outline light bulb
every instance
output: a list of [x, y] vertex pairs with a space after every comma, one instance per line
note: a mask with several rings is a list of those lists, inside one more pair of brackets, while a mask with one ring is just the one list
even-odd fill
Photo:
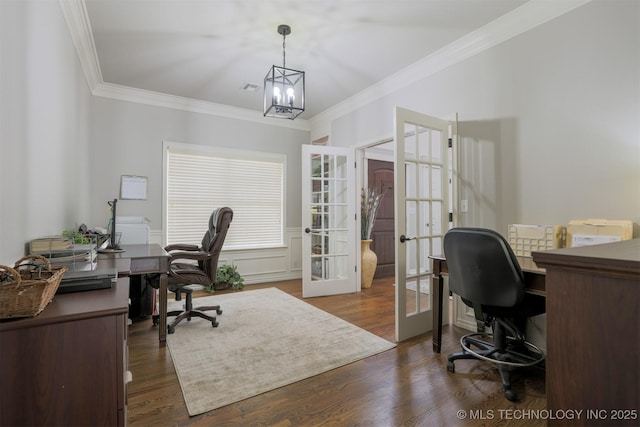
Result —
[[275, 105], [279, 105], [281, 100], [281, 95], [279, 87], [275, 86], [274, 85], [273, 92], [273, 104]]
[[294, 88], [289, 87], [286, 92], [287, 94], [287, 100], [290, 107], [293, 107], [295, 98], [295, 93], [293, 89]]

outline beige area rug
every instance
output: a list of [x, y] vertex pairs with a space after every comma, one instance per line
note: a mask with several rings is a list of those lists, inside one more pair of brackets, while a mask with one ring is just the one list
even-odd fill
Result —
[[[185, 320], [178, 325], [174, 334], [168, 335], [167, 343], [178, 377], [189, 414], [193, 416], [308, 378], [395, 347], [392, 343], [275, 288], [266, 288], [194, 299], [194, 306], [220, 304], [224, 314], [218, 316], [219, 326], [215, 329], [205, 319], [193, 318], [190, 323]], [[182, 302], [170, 302], [169, 307], [180, 307]]]

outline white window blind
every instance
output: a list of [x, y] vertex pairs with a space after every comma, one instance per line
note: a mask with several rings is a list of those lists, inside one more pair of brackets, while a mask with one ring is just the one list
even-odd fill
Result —
[[270, 156], [259, 153], [238, 152], [225, 151], [223, 156], [215, 154], [221, 150], [213, 150], [210, 154], [203, 149], [195, 153], [184, 149], [185, 144], [168, 145], [166, 152], [167, 156], [166, 194], [167, 206], [167, 244], [178, 243], [200, 244], [203, 236], [207, 229], [209, 218], [213, 209], [226, 206], [233, 210], [233, 219], [224, 243], [224, 249], [241, 249], [280, 246], [283, 244], [283, 218], [284, 156]]

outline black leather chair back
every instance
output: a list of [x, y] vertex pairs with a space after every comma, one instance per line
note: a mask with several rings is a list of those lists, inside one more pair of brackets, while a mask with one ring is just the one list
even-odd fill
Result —
[[522, 271], [516, 258], [507, 241], [498, 233], [492, 230], [480, 228], [453, 228], [444, 235], [443, 246], [449, 272], [449, 286], [451, 291], [461, 296], [467, 305], [476, 305], [500, 307], [512, 307], [521, 303], [525, 293], [524, 279]]
[[213, 256], [206, 262], [199, 261], [199, 267], [206, 273], [208, 277], [215, 281], [219, 256], [228, 230], [233, 218], [233, 212], [231, 208], [227, 207], [222, 207], [214, 210], [211, 215], [209, 221], [209, 228], [202, 240], [202, 250], [207, 252]]

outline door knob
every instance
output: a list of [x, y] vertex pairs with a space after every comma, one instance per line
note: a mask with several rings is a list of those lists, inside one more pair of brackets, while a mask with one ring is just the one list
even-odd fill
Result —
[[311, 232], [310, 227], [309, 229], [308, 227], [304, 229], [305, 233], [307, 233], [307, 234]]
[[401, 235], [399, 239], [401, 243], [404, 243], [406, 241], [413, 240], [413, 238], [409, 237], [405, 237], [405, 235]]

